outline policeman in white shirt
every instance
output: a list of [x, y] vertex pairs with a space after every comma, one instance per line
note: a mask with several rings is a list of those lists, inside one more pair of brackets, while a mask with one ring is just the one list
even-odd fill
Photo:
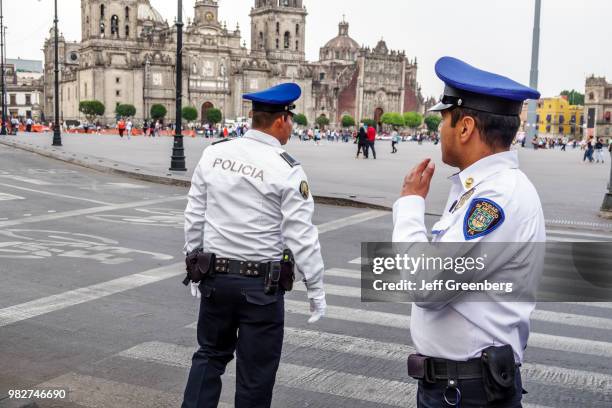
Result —
[[[444, 57], [436, 63], [436, 74], [446, 85], [442, 101], [430, 110], [441, 112], [442, 161], [461, 170], [451, 178], [452, 188], [441, 220], [432, 229], [433, 241], [438, 242], [518, 242], [527, 243], [546, 242], [545, 223], [539, 197], [533, 185], [519, 167], [517, 153], [509, 150], [521, 123], [519, 117], [524, 100], [540, 98], [538, 92], [500, 75], [480, 70], [454, 58]], [[463, 407], [520, 407], [523, 392], [519, 369], [528, 340], [531, 314], [535, 307], [535, 302], [469, 302], [470, 294], [460, 295], [442, 303], [424, 301], [412, 305], [411, 335], [418, 354], [409, 357], [409, 375], [419, 380], [418, 408]], [[419, 164], [405, 179], [400, 199], [393, 206], [394, 223], [393, 242], [428, 242], [424, 218], [425, 202], [435, 170], [435, 164], [429, 159]], [[496, 271], [511, 274], [512, 246], [495, 265]], [[543, 266], [543, 256], [525, 257], [536, 268]], [[533, 245], [525, 245], [530, 252]]]
[[235, 408], [270, 407], [275, 378], [281, 356], [284, 328], [284, 292], [291, 289], [293, 274], [287, 283], [286, 271], [294, 265], [303, 276], [312, 315], [308, 323], [314, 323], [324, 316], [326, 307], [323, 279], [324, 267], [317, 230], [312, 221], [314, 203], [304, 169], [281, 147], [287, 143], [292, 131], [294, 102], [301, 97], [301, 89], [297, 84], [288, 83], [279, 85], [262, 92], [244, 95], [253, 105], [253, 128], [240, 139], [218, 142], [206, 149], [193, 177], [185, 218], [186, 252], [204, 275], [200, 280], [190, 275], [192, 295], [201, 297], [198, 331], [199, 350], [194, 354], [182, 408], [200, 408], [217, 407], [221, 391], [221, 377], [236, 351], [236, 383]]

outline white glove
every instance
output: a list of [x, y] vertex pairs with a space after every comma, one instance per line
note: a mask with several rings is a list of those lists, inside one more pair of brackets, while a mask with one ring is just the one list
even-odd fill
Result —
[[191, 282], [190, 285], [191, 292], [192, 296], [197, 298], [200, 299], [201, 297], [201, 293], [199, 289], [199, 284]]
[[325, 314], [327, 306], [326, 301], [325, 294], [318, 297], [310, 299], [310, 311], [312, 314], [308, 321], [309, 325], [318, 322]]

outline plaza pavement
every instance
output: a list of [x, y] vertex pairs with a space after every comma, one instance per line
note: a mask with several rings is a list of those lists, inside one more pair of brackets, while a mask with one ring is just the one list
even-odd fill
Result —
[[[397, 199], [404, 175], [423, 158], [432, 158], [437, 165], [437, 170], [428, 199], [427, 208], [429, 214], [442, 214], [450, 184], [448, 179], [456, 170], [443, 164], [439, 146], [428, 143], [422, 145], [412, 142], [400, 143], [398, 154], [392, 155], [389, 141], [378, 141], [376, 145], [378, 160], [355, 160], [356, 144], [322, 142], [319, 147], [312, 142], [292, 140], [286, 148], [289, 153], [301, 162], [308, 175], [314, 196], [353, 200], [358, 202], [390, 208]], [[21, 134], [17, 136], [0, 136], [0, 143], [12, 145], [100, 170], [109, 170], [150, 181], [184, 184], [188, 182], [203, 150], [212, 143], [208, 139], [187, 137], [184, 140], [188, 173], [172, 173], [168, 171], [173, 141], [170, 137], [155, 138], [137, 137], [121, 139], [117, 136], [66, 134], [62, 136], [63, 146], [58, 148], [51, 147], [52, 134]], [[567, 152], [555, 151], [536, 151], [518, 148], [521, 168], [533, 182], [540, 195], [548, 225], [612, 231], [612, 223], [599, 218], [598, 213], [606, 190], [610, 172], [609, 161], [605, 164], [586, 164], [582, 162], [582, 151], [569, 148]]]

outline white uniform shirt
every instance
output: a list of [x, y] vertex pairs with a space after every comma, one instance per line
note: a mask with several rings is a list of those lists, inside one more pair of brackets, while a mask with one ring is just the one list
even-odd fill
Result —
[[205, 151], [194, 173], [185, 214], [185, 253], [202, 247], [207, 252], [215, 253], [218, 257], [259, 262], [279, 261], [285, 248], [291, 249], [294, 255], [298, 272], [304, 276], [310, 298], [323, 296], [323, 277], [324, 267], [317, 230], [312, 221], [314, 202], [309, 190], [306, 176], [301, 166], [287, 156], [287, 160], [282, 156], [285, 152], [277, 139], [259, 131], [249, 130], [243, 138], [210, 146]]
[[[517, 152], [505, 152], [484, 158], [451, 178], [452, 185], [448, 202], [443, 216], [431, 230], [435, 242], [465, 242], [464, 223], [471, 202], [476, 199], [489, 199], [502, 208], [505, 216], [504, 221], [488, 234], [472, 240], [476, 242], [545, 242], [546, 238], [544, 218], [539, 197], [535, 188], [523, 172], [519, 170]], [[491, 346], [512, 345], [515, 355], [515, 360], [522, 363], [529, 334], [530, 318], [536, 303], [500, 302], [468, 302], [469, 296], [462, 295], [441, 308], [425, 303], [413, 304], [411, 318], [411, 335], [417, 352], [423, 355], [459, 361], [480, 357], [482, 350]], [[393, 242], [428, 242], [427, 233], [424, 221], [425, 202], [420, 196], [407, 196], [399, 199], [394, 205], [394, 223]], [[504, 253], [503, 259], [495, 259], [488, 267], [498, 273], [513, 273], [509, 264], [513, 255]], [[544, 259], [533, 259], [534, 264]]]

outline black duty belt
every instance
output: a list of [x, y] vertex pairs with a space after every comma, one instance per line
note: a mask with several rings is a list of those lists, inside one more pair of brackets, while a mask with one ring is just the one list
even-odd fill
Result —
[[409, 363], [408, 367], [410, 376], [416, 379], [425, 381], [429, 383], [434, 383], [441, 380], [448, 380], [450, 371], [452, 377], [458, 380], [478, 379], [483, 377], [483, 371], [481, 359], [474, 359], [463, 362], [459, 362], [438, 358], [419, 356], [419, 358]]
[[223, 274], [236, 275], [255, 278], [266, 276], [270, 268], [270, 262], [265, 263], [249, 261], [242, 261], [223, 258], [216, 258], [215, 265], [213, 270], [215, 274]]

